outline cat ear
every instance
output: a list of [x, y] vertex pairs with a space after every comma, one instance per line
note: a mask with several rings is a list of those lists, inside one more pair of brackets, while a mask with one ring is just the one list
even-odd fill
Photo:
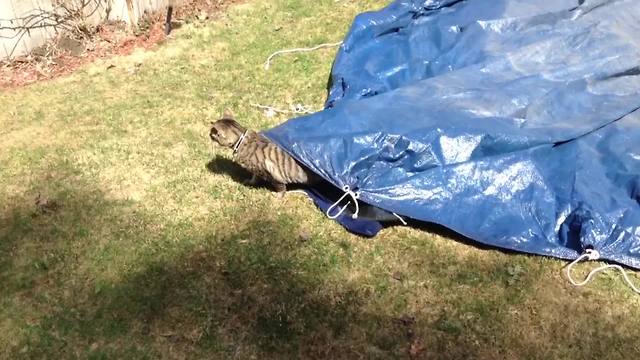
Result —
[[230, 109], [225, 109], [223, 114], [223, 118], [228, 119], [234, 119], [234, 116]]

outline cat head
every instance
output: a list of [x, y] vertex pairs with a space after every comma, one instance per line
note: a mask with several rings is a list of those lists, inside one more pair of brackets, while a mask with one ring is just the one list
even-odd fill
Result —
[[211, 140], [221, 146], [231, 148], [237, 143], [246, 129], [241, 126], [237, 121], [235, 121], [232, 115], [225, 113], [221, 119], [211, 124], [210, 135]]

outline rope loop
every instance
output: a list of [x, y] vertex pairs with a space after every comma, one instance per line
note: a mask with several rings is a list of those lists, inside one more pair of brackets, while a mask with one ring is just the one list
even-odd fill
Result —
[[[358, 219], [359, 209], [359, 205], [358, 200], [360, 196], [360, 192], [356, 191], [352, 191], [348, 185], [344, 185], [342, 189], [344, 193], [334, 204], [327, 209], [326, 213], [327, 217], [331, 219], [335, 219], [341, 215], [351, 203], [352, 200], [353, 200], [356, 209], [354, 213], [350, 216], [354, 219]], [[346, 202], [348, 203], [343, 207], [336, 213], [332, 215], [332, 211], [348, 196], [352, 199]]]
[[588, 284], [597, 273], [609, 269], [614, 269], [619, 271], [622, 275], [626, 283], [635, 293], [640, 294], [640, 289], [634, 285], [629, 276], [622, 266], [615, 264], [605, 264], [590, 271], [586, 278], [582, 281], [578, 282], [574, 280], [571, 274], [572, 270], [575, 265], [583, 260], [596, 261], [600, 259], [600, 255], [598, 251], [594, 249], [587, 249], [583, 254], [569, 264], [566, 269], [566, 274], [572, 285], [579, 287]]

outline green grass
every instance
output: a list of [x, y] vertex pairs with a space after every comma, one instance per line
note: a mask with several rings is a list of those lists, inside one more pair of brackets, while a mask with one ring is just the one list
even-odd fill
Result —
[[[209, 23], [187, 25], [175, 32], [175, 38], [155, 50], [97, 62], [67, 77], [0, 93], [0, 358], [85, 358], [94, 359], [217, 358], [408, 358], [412, 343], [422, 358], [546, 358], [550, 359], [629, 358], [640, 353], [640, 302], [615, 275], [602, 275], [586, 288], [572, 288], [561, 274], [563, 261], [477, 248], [452, 234], [405, 228], [388, 228], [371, 241], [350, 235], [299, 195], [291, 194], [281, 201], [267, 189], [243, 187], [226, 151], [212, 149], [207, 137], [208, 123], [230, 108], [241, 121], [260, 130], [286, 121], [285, 115], [269, 118], [251, 102], [282, 107], [300, 103], [320, 108], [325, 98], [326, 83], [335, 49], [277, 57], [268, 72], [261, 66], [273, 50], [339, 41], [357, 13], [385, 5], [382, 0], [340, 1], [267, 0], [235, 5]], [[39, 193], [61, 205], [59, 210], [41, 215], [33, 201]]]

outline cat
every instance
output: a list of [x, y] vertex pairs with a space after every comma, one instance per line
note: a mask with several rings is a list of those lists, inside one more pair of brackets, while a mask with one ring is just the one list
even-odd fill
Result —
[[[299, 184], [313, 186], [315, 190], [320, 192], [329, 199], [337, 199], [341, 195], [338, 190], [322, 180], [319, 176], [302, 166], [291, 156], [274, 143], [262, 135], [242, 126], [230, 114], [226, 113], [221, 119], [212, 123], [209, 135], [212, 141], [223, 147], [233, 149], [233, 156], [236, 163], [251, 173], [253, 177], [244, 184], [256, 185], [258, 177], [271, 184], [280, 196], [285, 194], [287, 184]], [[387, 224], [401, 222], [406, 225], [404, 220], [395, 214], [365, 203], [361, 203], [358, 218], [377, 221]], [[347, 215], [353, 214], [348, 207], [344, 209]]]
[[252, 174], [252, 178], [244, 183], [254, 186], [259, 178], [271, 184], [276, 191], [281, 195], [286, 191], [288, 184], [294, 184], [311, 185], [317, 183], [320, 179], [317, 175], [300, 165], [296, 160], [274, 143], [262, 135], [240, 125], [231, 115], [225, 114], [220, 120], [213, 122], [209, 134], [212, 141], [220, 146], [233, 149], [233, 157], [235, 162]]

